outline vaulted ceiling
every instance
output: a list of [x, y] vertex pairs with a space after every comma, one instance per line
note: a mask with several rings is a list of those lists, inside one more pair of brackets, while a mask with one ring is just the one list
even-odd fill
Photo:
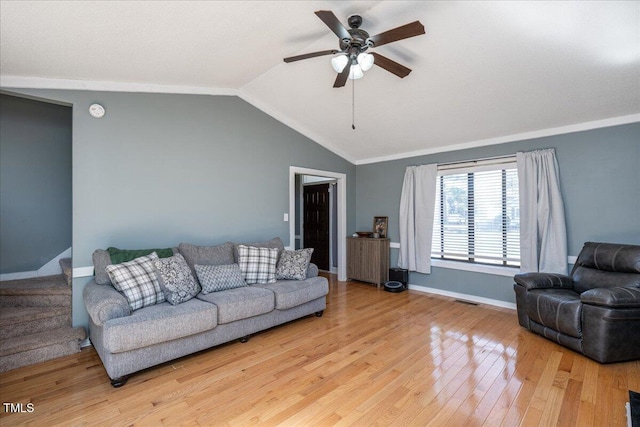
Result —
[[[192, 93], [239, 96], [284, 123], [356, 164], [617, 124], [640, 121], [640, 1], [541, 2], [537, 1], [206, 1], [121, 1], [0, 1], [0, 84], [3, 88], [30, 87]], [[362, 27], [372, 35], [420, 19], [427, 34], [381, 46], [376, 51], [414, 70], [403, 80], [375, 65], [363, 78], [338, 89], [332, 87], [335, 77], [329, 55], [286, 64], [281, 59], [303, 53], [338, 48], [338, 39], [313, 12], [331, 9], [346, 27], [349, 14], [362, 15]], [[351, 127], [354, 112], [356, 130]]]

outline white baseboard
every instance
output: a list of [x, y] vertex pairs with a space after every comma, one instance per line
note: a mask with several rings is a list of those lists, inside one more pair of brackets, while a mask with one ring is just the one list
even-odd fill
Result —
[[462, 300], [495, 306], [509, 309], [516, 310], [516, 304], [498, 300], [466, 294], [448, 291], [435, 288], [409, 284], [409, 289], [427, 293], [435, 294], [449, 297]]
[[73, 278], [77, 278], [93, 276], [94, 274], [94, 267], [92, 266], [85, 266], [87, 267], [83, 267], [73, 268]]
[[21, 272], [0, 274], [0, 281], [16, 280], [60, 274], [62, 273], [59, 261], [64, 258], [70, 258], [72, 255], [72, 248], [68, 248], [60, 254], [48, 262], [40, 268], [38, 270]]

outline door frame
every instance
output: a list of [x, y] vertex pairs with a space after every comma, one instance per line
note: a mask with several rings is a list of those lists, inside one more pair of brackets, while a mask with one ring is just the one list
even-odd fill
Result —
[[338, 255], [338, 280], [342, 281], [346, 281], [346, 224], [347, 212], [346, 185], [347, 175], [342, 173], [307, 168], [290, 166], [289, 171], [290, 184], [289, 193], [289, 230], [290, 238], [289, 249], [295, 249], [295, 224], [296, 220], [295, 189], [295, 181], [296, 175], [308, 175], [326, 177], [336, 179], [338, 187], [337, 218], [337, 223]]

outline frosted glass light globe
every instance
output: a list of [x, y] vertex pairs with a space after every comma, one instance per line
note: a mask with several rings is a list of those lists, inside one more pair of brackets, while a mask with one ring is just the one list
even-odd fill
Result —
[[353, 64], [350, 71], [349, 75], [349, 79], [353, 80], [362, 78], [364, 75], [364, 73], [361, 67], [357, 64]]
[[338, 56], [334, 56], [331, 60], [331, 64], [333, 68], [337, 73], [341, 73], [344, 69], [348, 62], [348, 59], [346, 55], [336, 55]]
[[374, 56], [368, 53], [364, 52], [363, 52], [358, 55], [357, 60], [358, 63], [362, 70], [363, 71], [368, 71], [373, 66], [374, 62]]

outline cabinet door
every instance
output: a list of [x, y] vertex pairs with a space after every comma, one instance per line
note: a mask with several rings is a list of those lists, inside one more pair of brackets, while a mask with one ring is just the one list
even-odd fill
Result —
[[347, 240], [347, 277], [349, 278], [356, 279], [360, 278], [361, 272], [361, 258], [360, 241], [351, 238]]
[[366, 240], [361, 244], [362, 250], [361, 262], [362, 268], [362, 280], [374, 283], [379, 283], [378, 276], [380, 261], [379, 241], [375, 240]]

